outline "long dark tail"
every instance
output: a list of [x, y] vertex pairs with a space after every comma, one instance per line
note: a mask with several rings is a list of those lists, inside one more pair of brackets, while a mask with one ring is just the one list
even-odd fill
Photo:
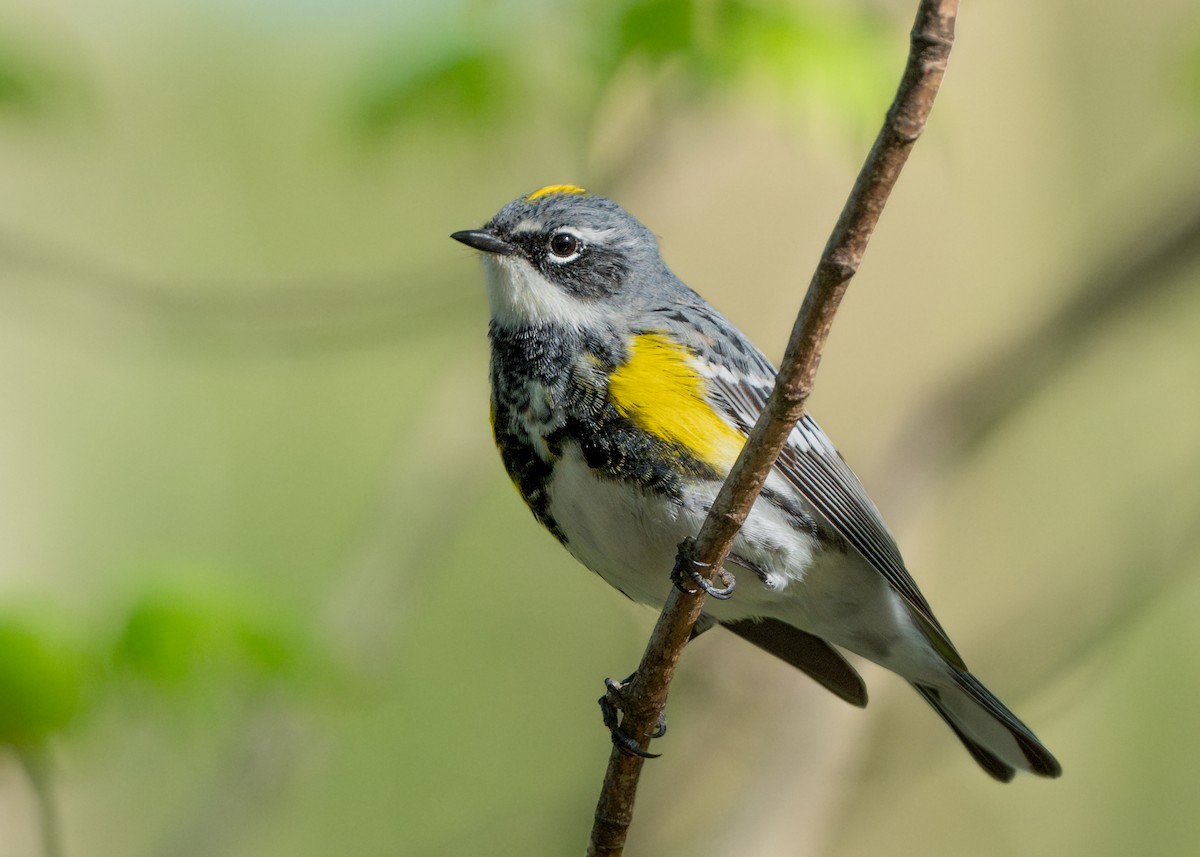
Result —
[[967, 672], [956, 671], [951, 684], [937, 686], [915, 683], [914, 687], [939, 714], [954, 732], [975, 760], [993, 777], [1004, 782], [1010, 781], [1018, 769], [1046, 777], [1059, 777], [1062, 771], [1060, 764], [1025, 725], [981, 683]]

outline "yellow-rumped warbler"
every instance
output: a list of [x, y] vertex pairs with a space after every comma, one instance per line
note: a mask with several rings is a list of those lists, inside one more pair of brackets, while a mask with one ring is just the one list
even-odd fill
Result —
[[[483, 228], [456, 232], [450, 237], [483, 252], [490, 311], [492, 414], [494, 436], [508, 473], [535, 516], [580, 562], [632, 599], [657, 607], [665, 602], [678, 543], [695, 535], [771, 390], [776, 370], [751, 342], [666, 267], [652, 233], [614, 202], [570, 185], [553, 185], [507, 203]], [[858, 480], [817, 424], [806, 414], [796, 427], [734, 544], [727, 564], [740, 573], [735, 597], [707, 600], [699, 630], [719, 624], [799, 668], [851, 704], [866, 705], [864, 682], [834, 646], [854, 652], [900, 675], [939, 713], [978, 763], [994, 778], [1008, 782], [1017, 768], [1050, 778], [1061, 774], [1060, 765], [1028, 728], [970, 673], [910, 575], [879, 513]]]

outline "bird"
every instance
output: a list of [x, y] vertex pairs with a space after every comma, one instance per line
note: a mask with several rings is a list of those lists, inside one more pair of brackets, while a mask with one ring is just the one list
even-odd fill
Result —
[[[488, 301], [492, 432], [506, 471], [536, 520], [581, 563], [627, 597], [655, 608], [665, 603], [679, 544], [696, 535], [773, 387], [776, 369], [755, 345], [709, 303], [675, 276], [663, 260], [655, 234], [616, 202], [571, 184], [542, 187], [506, 203], [483, 227], [456, 231], [450, 237], [481, 253]], [[868, 703], [865, 683], [843, 652], [853, 653], [902, 676], [939, 715], [978, 764], [997, 781], [1009, 782], [1017, 771], [1058, 778], [1062, 767], [1031, 730], [972, 675], [907, 569], [893, 537], [860, 481], [813, 418], [806, 413], [795, 426], [732, 546], [726, 565], [737, 582], [736, 592], [707, 599], [695, 633], [719, 625], [789, 663], [844, 700], [860, 708]]]

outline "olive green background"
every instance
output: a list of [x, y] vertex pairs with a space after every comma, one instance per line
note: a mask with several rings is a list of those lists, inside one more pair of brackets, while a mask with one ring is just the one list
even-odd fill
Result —
[[[0, 856], [551, 855], [582, 853], [609, 745], [595, 704], [603, 677], [632, 670], [654, 619], [577, 566], [534, 522], [506, 481], [487, 434], [486, 300], [476, 255], [446, 236], [482, 223], [508, 199], [548, 183], [573, 182], [614, 197], [657, 232], [669, 264], [778, 359], [811, 270], [900, 75], [915, 3], [758, 0], [501, 2], [2, 0], [0, 17]], [[715, 632], [690, 648], [673, 691], [663, 758], [646, 769], [630, 855], [1189, 855], [1195, 847], [1200, 579], [1200, 271], [1194, 246], [1163, 273], [1137, 262], [1200, 207], [1200, 12], [1193, 2], [965, 2], [945, 87], [840, 312], [822, 366], [812, 410], [875, 495], [923, 589], [974, 670], [1033, 727], [1065, 765], [1061, 781], [990, 782], [919, 699], [888, 673], [864, 666], [873, 704], [858, 712], [732, 637]], [[1053, 341], [1061, 360], [1018, 344], [1034, 363], [1021, 401], [954, 456], [932, 404], [1019, 343]], [[1043, 321], [1132, 264], [1120, 310], [1073, 328], [1042, 328]], [[980, 381], [969, 389], [985, 403], [1002, 394]]]

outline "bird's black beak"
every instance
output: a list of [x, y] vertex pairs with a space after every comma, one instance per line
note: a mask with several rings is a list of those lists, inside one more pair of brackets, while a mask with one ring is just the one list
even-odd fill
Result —
[[508, 255], [517, 251], [515, 246], [498, 238], [495, 234], [486, 229], [476, 229], [453, 232], [450, 237], [470, 247], [488, 253], [500, 255]]

